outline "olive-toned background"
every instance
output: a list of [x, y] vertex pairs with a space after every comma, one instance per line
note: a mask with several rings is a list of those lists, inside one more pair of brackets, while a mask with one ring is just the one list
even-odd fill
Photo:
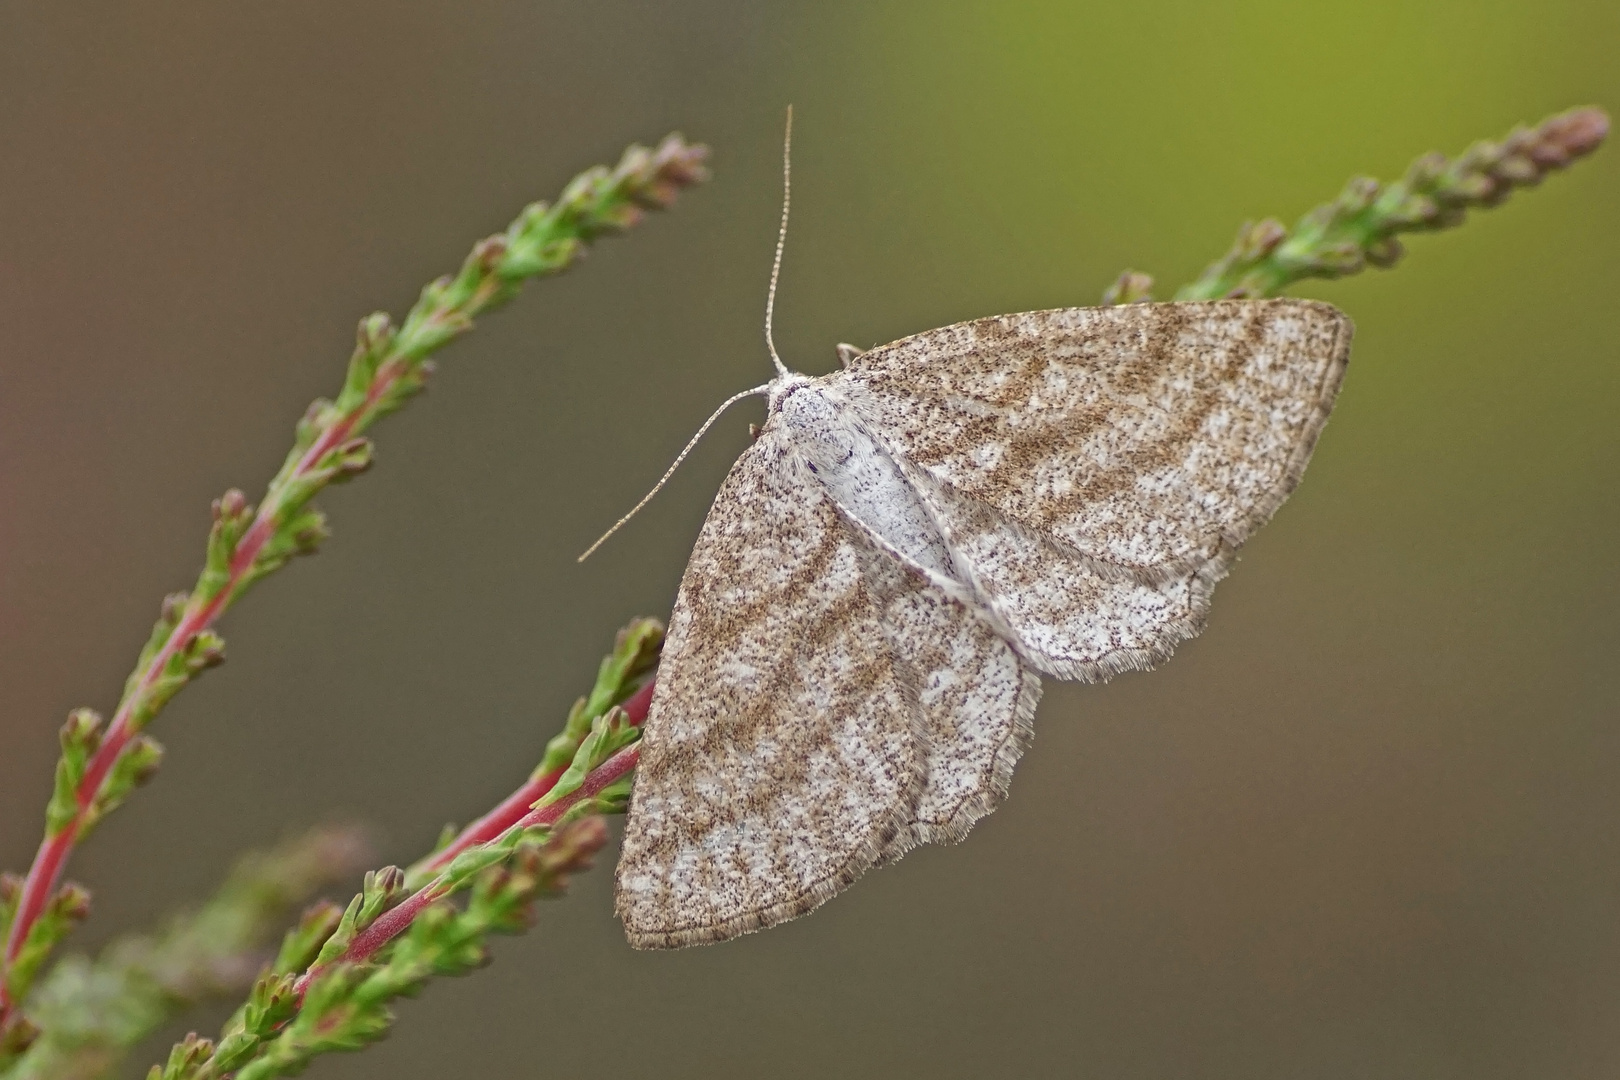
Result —
[[[419, 286], [577, 170], [676, 127], [715, 146], [713, 183], [560, 279], [541, 283], [445, 355], [431, 393], [380, 427], [378, 469], [323, 499], [337, 533], [324, 552], [264, 584], [223, 623], [232, 661], [178, 699], [154, 729], [171, 753], [160, 777], [96, 834], [70, 871], [97, 894], [82, 948], [205, 893], [239, 850], [335, 815], [376, 823], [385, 860], [404, 861], [511, 790], [628, 616], [665, 613], [706, 504], [760, 406], [736, 408], [642, 517], [584, 567], [573, 556], [643, 492], [714, 403], [769, 374], [758, 328], [776, 219], [782, 108], [797, 107], [795, 213], [777, 321], [784, 354], [802, 371], [827, 371], [837, 340], [867, 345], [970, 316], [1091, 302], [1126, 264], [1156, 273], [1166, 294], [1222, 250], [1245, 217], [1298, 215], [1358, 171], [1388, 177], [1425, 149], [1451, 150], [1573, 104], [1620, 104], [1620, 7], [1607, 0], [1166, 3], [330, 2], [98, 2], [0, 4], [0, 866], [21, 867], [36, 844], [59, 722], [73, 705], [109, 708], [162, 595], [193, 580], [211, 498], [232, 484], [260, 492], [309, 398], [336, 390], [357, 317], [407, 307]], [[924, 850], [865, 880], [810, 918], [738, 942], [676, 954], [633, 954], [617, 932], [605, 864], [471, 979], [431, 985], [379, 1048], [317, 1063], [311, 1076], [935, 1077], [1597, 1077], [1620, 1070], [1620, 572], [1614, 538], [1620, 526], [1620, 146], [1450, 234], [1418, 240], [1399, 269], [1311, 288], [1357, 319], [1356, 362], [1305, 484], [1220, 590], [1209, 630], [1160, 671], [1097, 687], [1051, 684], [1010, 803], [957, 848]]]

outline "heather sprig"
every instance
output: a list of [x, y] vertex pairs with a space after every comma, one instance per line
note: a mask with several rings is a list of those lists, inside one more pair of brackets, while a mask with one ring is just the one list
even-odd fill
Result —
[[[562, 827], [586, 816], [622, 812], [627, 808], [632, 773], [638, 759], [639, 724], [627, 712], [615, 706], [596, 719], [555, 786], [493, 838], [462, 846], [425, 884], [411, 892], [396, 868], [388, 868], [392, 890], [382, 905], [371, 904], [358, 897], [349, 910], [355, 913], [352, 932], [345, 933], [346, 922], [339, 922], [340, 942], [325, 944], [301, 982], [304, 987], [328, 965], [366, 961], [404, 931], [425, 908], [466, 887], [474, 875], [506, 858], [523, 843], [543, 840]], [[384, 913], [376, 913], [387, 901], [409, 890], [411, 895]]]
[[[262, 977], [252, 997], [224, 1031], [216, 1049], [194, 1036], [175, 1046], [165, 1067], [153, 1066], [148, 1080], [202, 1080], [234, 1073], [238, 1080], [288, 1075], [301, 1071], [314, 1056], [334, 1051], [359, 1049], [384, 1035], [395, 1019], [388, 1003], [401, 996], [415, 995], [432, 975], [462, 975], [488, 963], [487, 939], [491, 934], [520, 932], [533, 923], [533, 901], [562, 894], [570, 874], [587, 869], [609, 836], [601, 816], [586, 816], [538, 836], [521, 833], [487, 866], [458, 880], [457, 885], [416, 912], [401, 935], [364, 961], [339, 960], [314, 968], [312, 978], [272, 973]], [[456, 907], [448, 897], [466, 891], [466, 906]]]
[[[1177, 291], [1176, 300], [1190, 300], [1274, 296], [1303, 279], [1347, 277], [1369, 266], [1390, 268], [1404, 255], [1401, 234], [1442, 230], [1463, 223], [1468, 210], [1495, 207], [1517, 189], [1537, 185], [1545, 176], [1594, 151], [1608, 135], [1609, 119], [1601, 109], [1587, 106], [1549, 117], [1533, 128], [1517, 127], [1500, 141], [1479, 141], [1452, 160], [1436, 152], [1415, 159], [1402, 179], [1385, 185], [1365, 176], [1351, 179], [1337, 198], [1308, 212], [1291, 230], [1272, 217], [1243, 225], [1230, 252], [1209, 266], [1197, 280]], [[1152, 277], [1127, 269], [1103, 296], [1104, 305], [1151, 300]]]
[[43, 1032], [7, 1075], [8, 1080], [47, 1080], [101, 1075], [116, 1066], [126, 1052], [182, 1009], [203, 1000], [235, 995], [250, 986], [267, 956], [265, 949], [290, 913], [317, 890], [351, 874], [367, 859], [367, 848], [357, 829], [322, 827], [268, 852], [243, 857], [214, 896], [198, 910], [177, 916], [161, 933], [126, 937], [110, 944], [95, 958], [69, 955], [56, 965], [30, 998], [31, 1012]]
[[552, 773], [560, 773], [573, 762], [580, 744], [589, 733], [595, 720], [607, 712], [610, 706], [623, 704], [650, 676], [656, 666], [663, 640], [664, 628], [656, 619], [644, 618], [635, 621], [620, 631], [613, 650], [601, 663], [596, 681], [589, 695], [578, 699], [566, 719], [563, 730], [547, 744], [543, 758], [534, 773], [537, 777]]
[[[67, 882], [55, 891], [22, 940], [12, 961], [11, 974], [14, 984], [26, 991], [52, 949], [73, 927], [87, 918], [90, 912], [90, 893], [75, 882]], [[0, 923], [15, 923], [16, 906], [23, 894], [23, 882], [8, 874], [6, 879], [0, 883], [0, 902], [5, 905]], [[24, 1049], [32, 1039], [31, 1035], [16, 1049]], [[15, 1034], [7, 1032], [12, 1039], [18, 1038]]]
[[474, 318], [511, 298], [525, 279], [563, 271], [582, 254], [588, 242], [638, 223], [647, 210], [668, 207], [681, 189], [704, 179], [707, 150], [672, 134], [655, 149], [632, 146], [614, 169], [595, 167], [572, 180], [555, 203], [531, 203], [504, 232], [477, 243], [457, 273], [431, 282], [397, 330], [385, 313], [362, 319], [345, 381], [335, 400], [316, 400], [297, 426], [293, 448], [256, 508], [236, 489], [215, 501], [202, 572], [191, 592], [168, 597], [108, 726], [89, 709], [75, 712], [62, 732], [63, 751], [42, 844], [27, 876], [5, 899], [5, 948], [0, 960], [0, 1066], [31, 1040], [36, 1029], [17, 1015], [33, 974], [74, 920], [83, 890], [57, 888], [73, 846], [136, 785], [153, 773], [162, 755], [159, 746], [141, 733], [168, 701], [198, 674], [224, 659], [224, 642], [209, 628], [239, 595], [295, 555], [312, 552], [327, 534], [325, 518], [310, 502], [327, 485], [352, 478], [371, 466], [372, 446], [363, 434], [375, 420], [400, 407], [421, 389], [432, 369], [428, 356], [472, 327]]
[[534, 900], [561, 895], [570, 874], [586, 869], [609, 837], [601, 817], [587, 817], [557, 830], [543, 841], [523, 840], [502, 860], [478, 873], [469, 883], [467, 904], [459, 908], [444, 900], [427, 906], [412, 922], [407, 932], [373, 962], [337, 963], [321, 971], [298, 1000], [292, 976], [266, 976], [255, 998], [226, 1032], [212, 1057], [204, 1039], [177, 1044], [165, 1068], [153, 1067], [148, 1080], [203, 1080], [232, 1073], [240, 1080], [255, 1080], [298, 1073], [319, 1053], [360, 1049], [384, 1035], [393, 1022], [390, 1001], [417, 993], [431, 976], [463, 975], [488, 963], [487, 939], [491, 934], [520, 932], [532, 924]]
[[602, 660], [591, 693], [577, 700], [567, 716], [562, 731], [548, 742], [540, 763], [520, 787], [489, 812], [458, 832], [448, 826], [434, 851], [407, 869], [406, 888], [416, 890], [429, 882], [467, 848], [493, 840], [529, 813], [558, 783], [576, 759], [581, 745], [601, 717], [612, 707], [619, 706], [629, 724], [638, 725], [646, 718], [653, 686], [652, 678], [663, 642], [664, 626], [653, 618], [637, 618], [618, 633], [612, 652]]
[[[501, 831], [487, 839], [464, 844], [419, 887], [408, 886], [406, 874], [394, 866], [367, 873], [361, 891], [341, 910], [329, 903], [316, 905], [288, 932], [274, 964], [258, 978], [247, 1001], [227, 1023], [217, 1043], [192, 1034], [173, 1048], [166, 1064], [153, 1067], [148, 1080], [201, 1080], [235, 1074], [239, 1079], [296, 1073], [319, 1053], [357, 1049], [382, 1036], [394, 1020], [387, 1004], [397, 997], [416, 993], [430, 976], [462, 974], [486, 963], [489, 934], [519, 932], [532, 923], [532, 901], [561, 893], [569, 874], [586, 869], [608, 837], [602, 814], [622, 812], [629, 796], [629, 770], [623, 755], [639, 737], [639, 724], [616, 703], [634, 694], [656, 665], [663, 627], [653, 619], [637, 619], [618, 634], [613, 651], [602, 661], [593, 690], [569, 711], [564, 734], [548, 744], [545, 761], [553, 761], [563, 738], [574, 746], [568, 759], [554, 771], [551, 788]], [[588, 707], [597, 710], [581, 725], [579, 715]], [[458, 908], [450, 900], [465, 892], [466, 904]]]

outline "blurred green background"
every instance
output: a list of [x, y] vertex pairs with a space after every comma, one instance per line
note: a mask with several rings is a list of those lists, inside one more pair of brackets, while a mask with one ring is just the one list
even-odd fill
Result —
[[[734, 409], [646, 513], [585, 566], [573, 557], [644, 491], [715, 402], [769, 374], [758, 328], [776, 223], [782, 109], [796, 107], [795, 212], [777, 318], [782, 353], [802, 371], [831, 369], [835, 341], [871, 344], [980, 314], [1092, 302], [1125, 265], [1155, 273], [1165, 296], [1223, 250], [1244, 218], [1298, 215], [1359, 171], [1390, 178], [1420, 151], [1462, 147], [1575, 104], [1620, 105], [1620, 7], [1610, 0], [1161, 3], [383, 2], [228, 4], [0, 4], [0, 430], [0, 864], [20, 869], [33, 854], [61, 718], [77, 704], [109, 709], [163, 594], [192, 582], [211, 499], [231, 484], [262, 491], [307, 400], [336, 390], [358, 316], [406, 309], [421, 284], [579, 169], [676, 128], [714, 145], [714, 182], [563, 278], [541, 283], [447, 354], [429, 395], [379, 428], [379, 468], [324, 499], [337, 533], [324, 552], [264, 584], [224, 622], [232, 661], [177, 700], [153, 731], [170, 751], [159, 779], [98, 831], [70, 871], [95, 891], [97, 914], [73, 943], [90, 947], [208, 891], [237, 851], [334, 816], [376, 822], [384, 859], [404, 862], [514, 787], [629, 616], [665, 613], [706, 506], [760, 406]], [[1455, 232], [1416, 240], [1400, 268], [1311, 288], [1356, 318], [1356, 359], [1305, 484], [1220, 590], [1209, 630], [1161, 670], [1096, 688], [1050, 683], [1011, 801], [958, 848], [923, 850], [863, 881], [810, 918], [727, 945], [672, 954], [632, 953], [611, 916], [608, 860], [471, 979], [433, 984], [379, 1048], [318, 1062], [310, 1076], [1532, 1077], [1613, 1075], [1620, 1067], [1620, 570], [1614, 538], [1620, 525], [1620, 145]]]

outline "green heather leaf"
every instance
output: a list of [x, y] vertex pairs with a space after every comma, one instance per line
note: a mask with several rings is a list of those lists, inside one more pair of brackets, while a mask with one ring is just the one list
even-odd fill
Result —
[[365, 402], [378, 369], [392, 348], [395, 335], [390, 317], [385, 313], [377, 312], [361, 320], [357, 326], [356, 345], [346, 372], [345, 382], [336, 403], [337, 410], [346, 413], [359, 409]]
[[323, 968], [334, 964], [343, 954], [359, 931], [357, 924], [366, 899], [365, 895], [356, 895], [351, 900], [340, 917], [336, 928], [323, 944], [317, 955], [314, 966]]
[[90, 897], [88, 891], [76, 883], [68, 882], [59, 889], [31, 928], [23, 944], [6, 973], [6, 986], [15, 1001], [25, 998], [40, 967], [58, 942], [76, 925], [89, 915]]
[[550, 741], [535, 773], [536, 777], [565, 768], [574, 758], [583, 739], [595, 721], [613, 705], [621, 703], [640, 689], [646, 675], [656, 668], [665, 633], [663, 625], [656, 619], [638, 618], [627, 625], [617, 636], [614, 649], [600, 664], [596, 681], [588, 697], [579, 699], [569, 713], [562, 732]]
[[339, 483], [346, 482], [368, 470], [374, 462], [374, 445], [370, 439], [356, 438], [342, 444], [333, 450], [321, 463], [320, 470], [327, 478], [327, 483]]
[[[283, 480], [321, 434], [340, 416], [341, 412], [334, 403], [324, 398], [316, 398], [311, 404], [295, 426], [295, 439], [276, 480]], [[276, 483], [272, 482], [271, 488], [277, 487]]]
[[336, 929], [326, 941], [318, 954], [316, 963], [320, 966], [332, 964], [344, 953], [357, 935], [365, 930], [385, 910], [398, 900], [403, 890], [404, 873], [396, 867], [390, 866], [377, 871], [370, 871], [365, 875], [361, 893], [353, 898], [339, 921]]
[[201, 1070], [213, 1056], [214, 1043], [191, 1032], [182, 1042], [175, 1044], [164, 1067], [153, 1066], [147, 1080], [193, 1080], [201, 1075]]
[[[141, 650], [136, 667], [136, 673], [146, 666], [168, 640], [183, 614], [190, 596], [182, 591], [166, 596], [160, 608], [160, 615], [154, 625], [148, 640]], [[126, 695], [132, 687], [126, 682]]]
[[296, 926], [288, 930], [272, 967], [274, 973], [282, 974], [303, 972], [314, 963], [322, 947], [338, 928], [344, 916], [344, 909], [329, 901], [324, 900], [314, 905], [305, 912]]
[[413, 359], [420, 359], [437, 350], [472, 328], [472, 319], [466, 315], [449, 307], [431, 311], [420, 318], [413, 317], [401, 331], [396, 345], [399, 355]]
[[448, 891], [456, 891], [463, 887], [479, 873], [505, 859], [521, 839], [516, 833], [508, 833], [490, 842], [471, 846], [456, 855], [439, 876]]
[[126, 745], [97, 793], [81, 827], [82, 836], [107, 813], [118, 806], [134, 788], [150, 779], [160, 765], [164, 754], [162, 746], [147, 735], [138, 735]]
[[589, 773], [617, 752], [640, 738], [640, 729], [630, 723], [628, 715], [615, 705], [592, 724], [590, 732], [581, 743], [571, 763], [550, 791], [536, 803], [536, 807], [554, 804], [578, 790]]
[[62, 752], [56, 768], [53, 791], [46, 810], [47, 834], [53, 837], [58, 835], [74, 821], [78, 814], [78, 789], [84, 777], [89, 759], [100, 744], [102, 719], [91, 709], [77, 709], [70, 714], [59, 735]]

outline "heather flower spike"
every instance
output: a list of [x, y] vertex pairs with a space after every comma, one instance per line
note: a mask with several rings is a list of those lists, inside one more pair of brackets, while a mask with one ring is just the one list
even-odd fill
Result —
[[[1462, 223], [1468, 210], [1496, 207], [1519, 188], [1533, 187], [1548, 175], [1595, 151], [1609, 134], [1609, 117], [1599, 108], [1585, 106], [1550, 117], [1532, 128], [1517, 127], [1500, 141], [1479, 141], [1452, 160], [1433, 152], [1415, 160], [1402, 179], [1385, 185], [1364, 176], [1350, 180], [1338, 198], [1307, 213], [1290, 231], [1273, 218], [1243, 225], [1231, 250], [1175, 296], [1179, 300], [1271, 297], [1303, 279], [1344, 277], [1370, 266], [1389, 269], [1405, 254], [1399, 235], [1452, 228]], [[1153, 279], [1130, 271], [1104, 297], [1105, 305], [1148, 299]]]
[[594, 168], [569, 183], [558, 203], [527, 206], [506, 232], [477, 244], [456, 274], [430, 282], [398, 331], [385, 314], [362, 319], [345, 381], [336, 401], [315, 401], [297, 426], [293, 448], [257, 507], [234, 488], [215, 501], [202, 572], [191, 592], [170, 597], [105, 729], [81, 719], [65, 737], [57, 788], [47, 811], [46, 835], [11, 910], [0, 960], [0, 1047], [0, 1069], [27, 1041], [14, 1017], [27, 990], [27, 975], [47, 956], [56, 937], [36, 933], [74, 846], [94, 824], [157, 766], [157, 744], [136, 740], [177, 691], [224, 657], [224, 642], [209, 628], [245, 590], [298, 555], [313, 552], [327, 533], [325, 519], [309, 502], [329, 484], [356, 476], [372, 463], [372, 447], [362, 434], [375, 420], [400, 407], [422, 388], [431, 369], [427, 356], [472, 327], [475, 317], [511, 298], [526, 279], [564, 271], [592, 241], [635, 224], [645, 210], [669, 206], [681, 189], [704, 179], [707, 149], [671, 134], [654, 151], [631, 146], [615, 169]]
[[[66, 956], [40, 981], [29, 1000], [42, 1035], [6, 1076], [11, 1080], [99, 1076], [117, 1064], [125, 1053], [182, 1009], [205, 1000], [233, 996], [250, 988], [265, 959], [264, 951], [291, 912], [317, 890], [357, 871], [369, 857], [364, 839], [355, 829], [322, 827], [271, 850], [242, 858], [218, 892], [202, 907], [177, 917], [156, 934], [126, 936], [111, 943], [96, 957]], [[310, 958], [300, 957], [295, 970], [301, 971]], [[313, 908], [317, 912], [333, 911], [333, 904]]]

